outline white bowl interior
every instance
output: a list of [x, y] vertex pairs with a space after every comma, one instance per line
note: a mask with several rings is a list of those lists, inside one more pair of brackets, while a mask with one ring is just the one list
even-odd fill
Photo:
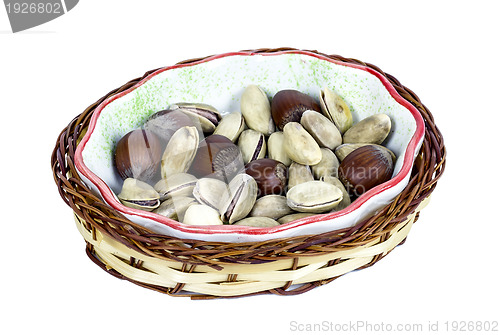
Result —
[[[349, 104], [355, 122], [377, 113], [384, 113], [390, 116], [392, 123], [391, 133], [383, 144], [397, 155], [394, 176], [399, 172], [403, 164], [406, 149], [416, 130], [417, 125], [414, 117], [409, 110], [397, 102], [376, 76], [364, 70], [334, 63], [307, 54], [293, 53], [267, 55], [229, 55], [194, 65], [169, 69], [156, 75], [129, 93], [107, 104], [102, 110], [91, 135], [82, 152], [82, 158], [85, 165], [108, 185], [114, 193], [115, 198], [120, 191], [123, 182], [113, 165], [113, 155], [116, 144], [121, 137], [130, 131], [141, 126], [150, 115], [178, 102], [200, 102], [212, 105], [218, 109], [222, 115], [240, 110], [240, 98], [244, 88], [250, 84], [259, 85], [271, 99], [275, 93], [284, 89], [296, 89], [319, 100], [319, 90], [326, 86], [337, 92]], [[404, 179], [391, 194], [379, 199], [370, 199], [363, 205], [362, 213], [351, 213], [326, 230], [344, 228], [391, 201], [402, 189], [409, 179], [406, 175]], [[138, 223], [146, 224], [155, 230], [155, 223], [135, 216], [129, 216], [131, 220], [137, 219]], [[309, 232], [322, 232], [325, 227], [311, 225]], [[161, 226], [158, 232], [165, 232]]]

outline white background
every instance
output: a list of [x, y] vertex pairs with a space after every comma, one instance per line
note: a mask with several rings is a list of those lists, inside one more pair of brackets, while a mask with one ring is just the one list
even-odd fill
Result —
[[[369, 322], [373, 324], [419, 323], [425, 331], [430, 323], [439, 322], [439, 330], [445, 332], [445, 321], [499, 321], [499, 225], [498, 208], [499, 68], [500, 54], [498, 47], [500, 27], [495, 1], [414, 1], [247, 1], [88, 1], [82, 1], [69, 13], [51, 22], [17, 34], [11, 33], [5, 10], [0, 6], [0, 117], [1, 173], [0, 200], [1, 216], [0, 245], [0, 334], [179, 334], [183, 333], [280, 334], [299, 333], [290, 324]], [[375, 64], [413, 90], [431, 111], [443, 135], [448, 152], [446, 171], [433, 195], [432, 201], [413, 228], [405, 244], [371, 268], [348, 274], [327, 285], [295, 297], [261, 296], [247, 298], [201, 301], [169, 297], [112, 277], [93, 264], [84, 253], [84, 241], [74, 225], [71, 209], [59, 197], [50, 166], [50, 156], [59, 132], [86, 107], [111, 90], [151, 69], [174, 64], [180, 60], [245, 49], [283, 46], [308, 49], [355, 58]]]

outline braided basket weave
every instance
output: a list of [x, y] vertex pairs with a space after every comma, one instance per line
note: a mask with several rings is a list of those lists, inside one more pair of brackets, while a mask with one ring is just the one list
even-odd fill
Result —
[[[96, 107], [108, 97], [128, 89], [156, 70], [147, 72], [143, 77], [132, 80], [121, 87], [108, 93], [71, 121], [59, 136], [51, 158], [53, 176], [62, 199], [72, 208], [78, 229], [86, 241], [86, 252], [90, 259], [107, 272], [119, 278], [128, 280], [138, 285], [175, 296], [189, 296], [193, 298], [206, 298], [240, 296], [264, 293], [287, 295], [299, 294], [332, 281], [345, 273], [373, 265], [404, 241], [421, 210], [427, 203], [445, 167], [446, 152], [441, 134], [435, 124], [432, 115], [415, 94], [392, 76], [383, 72], [376, 66], [352, 59], [310, 51], [334, 60], [367, 66], [385, 76], [401, 96], [413, 105], [421, 114], [425, 122], [425, 136], [420, 152], [415, 161], [408, 185], [393, 201], [374, 216], [351, 227], [317, 235], [308, 235], [257, 242], [236, 243], [203, 241], [182, 239], [156, 234], [130, 221], [91, 192], [78, 176], [74, 163], [75, 151], [79, 142], [83, 137]], [[270, 53], [296, 49], [282, 48], [251, 50], [255, 53]], [[205, 58], [185, 60], [178, 64], [188, 64]]]

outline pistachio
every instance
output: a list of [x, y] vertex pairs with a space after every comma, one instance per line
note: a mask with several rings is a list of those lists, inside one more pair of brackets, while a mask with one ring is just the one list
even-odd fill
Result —
[[353, 122], [352, 115], [348, 106], [342, 98], [332, 90], [326, 87], [322, 90], [320, 90], [320, 101], [321, 109], [324, 115], [328, 117], [335, 125], [337, 127], [341, 134], [343, 134], [352, 126]]
[[199, 135], [195, 127], [186, 126], [180, 128], [173, 134], [164, 151], [161, 162], [161, 174], [164, 179], [173, 174], [189, 171], [188, 170], [195, 156], [198, 147]]
[[190, 205], [186, 212], [185, 211], [183, 223], [189, 225], [222, 225], [223, 223], [220, 218], [218, 211], [209, 206], [200, 204]]
[[219, 210], [222, 220], [231, 224], [247, 216], [253, 207], [257, 197], [257, 183], [252, 177], [246, 174], [238, 174], [233, 178], [229, 184], [229, 192], [225, 193], [221, 199]]
[[373, 145], [378, 147], [388, 152], [390, 155], [392, 159], [393, 163], [395, 163], [396, 159], [396, 157], [394, 153], [390, 150], [382, 145], [366, 143], [346, 143], [339, 146], [335, 149], [335, 154], [341, 162], [348, 154], [349, 154], [356, 149], [362, 147], [362, 146]]
[[254, 206], [248, 216], [255, 217], [269, 217], [267, 218], [277, 219], [293, 212], [288, 206], [286, 197], [279, 195], [268, 195], [258, 198]]
[[249, 85], [242, 94], [240, 104], [241, 112], [248, 127], [252, 129], [260, 132], [266, 135], [273, 133], [275, 128], [271, 115], [271, 108], [269, 100], [265, 92], [259, 87], [255, 85]]
[[155, 213], [169, 218], [175, 220], [182, 222], [184, 218], [185, 211], [192, 205], [198, 204], [195, 198], [183, 196], [179, 196], [177, 197], [172, 197], [162, 202], [158, 208], [153, 211]]
[[388, 135], [391, 129], [391, 121], [389, 116], [385, 114], [375, 114], [364, 119], [357, 123], [344, 133], [343, 138], [343, 143], [364, 143], [381, 144], [385, 139]]
[[266, 227], [272, 227], [280, 225], [277, 221], [268, 217], [248, 217], [246, 218], [238, 221], [233, 224], [235, 225], [246, 226], [263, 228]]
[[304, 112], [300, 121], [301, 125], [307, 130], [321, 147], [325, 147], [333, 150], [342, 143], [342, 136], [340, 132], [336, 126], [327, 118], [323, 115], [315, 111], [308, 110]]
[[289, 168], [288, 175], [288, 190], [293, 187], [304, 182], [313, 181], [314, 179], [311, 169], [308, 165], [305, 165], [294, 162], [293, 161]]
[[318, 213], [323, 213], [331, 210], [341, 202], [342, 198], [342, 191], [337, 187], [328, 183], [320, 181], [311, 181], [294, 186], [287, 193], [287, 205], [294, 210], [301, 212]]
[[171, 175], [168, 177], [159, 181], [155, 184], [154, 188], [160, 195], [160, 200], [163, 201], [169, 198], [183, 196], [191, 196], [194, 188], [197, 182], [197, 178], [191, 174], [185, 173], [177, 173]]
[[349, 195], [347, 191], [341, 181], [336, 177], [328, 175], [326, 175], [321, 177], [320, 181], [323, 181], [333, 185], [337, 187], [341, 190], [342, 194], [342, 201], [332, 210], [335, 211], [339, 211], [347, 207], [351, 204], [351, 200]]
[[315, 178], [319, 179], [323, 176], [333, 176], [337, 177], [338, 175], [339, 160], [331, 150], [326, 148], [321, 148], [322, 158], [318, 164], [311, 166], [312, 172]]
[[266, 141], [263, 133], [256, 131], [252, 129], [247, 129], [241, 133], [238, 142], [238, 147], [239, 147], [245, 164], [251, 161], [258, 159], [264, 158], [266, 153]]
[[268, 152], [268, 157], [275, 160], [279, 161], [286, 166], [290, 166], [292, 162], [290, 158], [286, 153], [284, 147], [284, 136], [283, 132], [273, 132], [269, 137], [267, 142]]
[[148, 211], [152, 211], [160, 205], [160, 197], [153, 187], [146, 183], [142, 181], [132, 178], [128, 178], [124, 181], [121, 192], [118, 194], [118, 198], [122, 203], [122, 204], [128, 207]]
[[182, 127], [187, 126], [195, 126], [201, 135], [202, 130], [198, 120], [181, 111], [178, 109], [173, 110], [169, 109], [166, 109], [155, 113], [148, 118], [144, 125], [144, 129], [152, 132], [162, 139], [165, 144], [166, 145], [176, 130]]
[[304, 218], [316, 215], [315, 213], [305, 213], [297, 212], [299, 213], [295, 213], [287, 215], [286, 215], [278, 219], [278, 223], [281, 224], [289, 223], [290, 222]]
[[322, 158], [320, 147], [311, 135], [304, 129], [300, 123], [294, 122], [290, 122], [285, 125], [283, 130], [284, 136], [284, 149], [288, 156], [295, 162], [305, 165], [311, 165], [318, 164]]
[[201, 129], [206, 133], [212, 133], [215, 129], [221, 119], [221, 115], [216, 108], [210, 105], [201, 103], [191, 103], [182, 102], [171, 105], [169, 108], [171, 110], [175, 110], [180, 111], [186, 114], [197, 121], [200, 125]]
[[224, 182], [220, 180], [212, 178], [200, 178], [197, 182], [193, 190], [193, 196], [202, 204], [204, 204], [218, 210], [220, 203], [221, 198], [228, 192], [228, 185]]
[[214, 131], [213, 134], [225, 136], [234, 143], [240, 135], [243, 130], [244, 130], [245, 126], [245, 122], [243, 117], [241, 113], [237, 112], [233, 112], [223, 117]]

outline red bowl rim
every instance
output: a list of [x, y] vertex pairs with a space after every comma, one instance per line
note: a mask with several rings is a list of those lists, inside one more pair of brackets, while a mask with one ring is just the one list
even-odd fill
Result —
[[[380, 73], [366, 66], [339, 61], [309, 51], [297, 50], [266, 53], [257, 53], [249, 51], [234, 52], [219, 54], [186, 64], [179, 64], [162, 68], [152, 73], [128, 89], [107, 98], [96, 108], [92, 117], [87, 131], [77, 148], [75, 154], [75, 164], [77, 169], [95, 185], [106, 202], [115, 209], [124, 214], [150, 219], [184, 233], [205, 234], [226, 234], [263, 235], [281, 232], [316, 222], [334, 219], [348, 214], [356, 210], [374, 196], [400, 183], [411, 171], [416, 150], [423, 138], [425, 129], [423, 119], [419, 111], [410, 103], [399, 95], [391, 83]], [[343, 210], [336, 212], [316, 215], [273, 227], [260, 228], [232, 225], [219, 225], [215, 226], [197, 225], [187, 225], [152, 212], [148, 212], [127, 207], [116, 200], [110, 187], [87, 167], [83, 160], [82, 153], [95, 128], [99, 115], [106, 106], [113, 101], [131, 92], [162, 72], [173, 69], [191, 66], [221, 58], [232, 56], [274, 56], [283, 54], [301, 54], [314, 57], [337, 64], [365, 71], [377, 77], [383, 84], [392, 97], [401, 105], [410, 111], [416, 122], [416, 129], [406, 149], [403, 165], [398, 174], [388, 181], [373, 188], [363, 194], [352, 204]]]

